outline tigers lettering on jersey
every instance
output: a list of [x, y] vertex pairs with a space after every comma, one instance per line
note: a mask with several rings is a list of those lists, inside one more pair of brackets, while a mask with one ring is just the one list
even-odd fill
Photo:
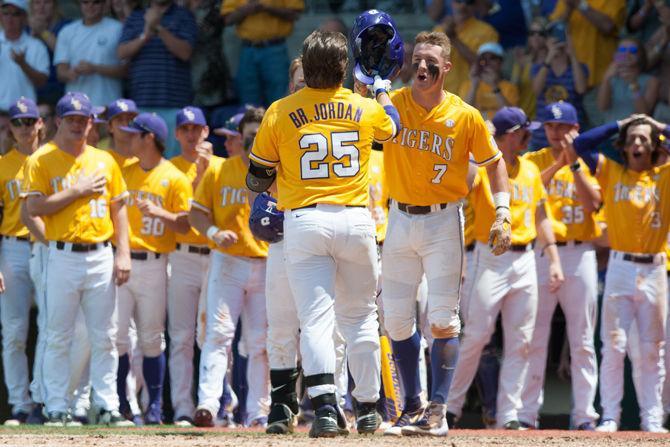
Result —
[[385, 239], [388, 222], [388, 205], [389, 201], [388, 192], [388, 187], [384, 170], [383, 151], [372, 150], [370, 160], [370, 180], [369, 187], [370, 203], [368, 207], [376, 224], [376, 236], [377, 242], [381, 242]]
[[216, 226], [224, 230], [229, 230], [235, 232], [239, 240], [228, 248], [214, 247], [222, 252], [230, 255], [252, 257], [267, 257], [268, 244], [255, 238], [249, 229], [248, 222], [251, 209], [247, 199], [248, 191], [245, 180], [248, 167], [240, 156], [234, 156], [215, 166], [211, 166], [205, 173], [197, 188], [192, 202], [192, 206], [211, 215]]
[[[527, 244], [533, 241], [537, 235], [535, 217], [538, 206], [546, 206], [547, 194], [541, 180], [540, 172], [537, 166], [528, 160], [521, 158], [517, 158], [517, 163], [512, 169], [508, 167], [510, 194], [510, 209], [512, 220], [511, 228], [512, 232], [512, 244]], [[488, 242], [490, 228], [495, 218], [495, 208], [490, 189], [490, 182], [486, 170], [481, 167], [478, 172], [478, 179], [470, 195], [471, 205], [474, 211], [474, 239], [484, 244]]]
[[106, 241], [112, 237], [114, 230], [109, 210], [110, 203], [123, 199], [127, 196], [126, 186], [119, 167], [108, 153], [88, 145], [78, 158], [58, 148], [55, 143], [49, 142], [36, 151], [26, 162], [27, 184], [24, 188], [26, 195], [51, 195], [68, 188], [75, 184], [80, 175], [91, 175], [97, 172], [104, 175], [106, 179], [106, 185], [102, 193], [79, 198], [69, 204], [56, 213], [42, 216], [45, 224], [46, 238], [51, 241], [58, 241], [82, 243], [90, 243]]
[[[184, 234], [176, 233], [176, 242], [182, 244], [206, 246], [210, 244], [210, 242], [205, 235], [201, 235], [194, 227], [191, 227], [188, 233]], [[192, 184], [197, 175], [197, 168], [196, 164], [185, 159], [181, 154], [170, 159], [170, 162], [186, 176]], [[223, 162], [225, 159], [215, 156], [211, 156], [208, 169], [209, 169]]]
[[460, 200], [469, 192], [466, 179], [471, 156], [477, 165], [484, 166], [499, 159], [501, 154], [480, 113], [457, 96], [446, 92], [446, 98], [430, 112], [414, 102], [411, 93], [411, 88], [404, 88], [391, 93], [391, 98], [400, 115], [403, 128], [397, 136], [384, 144], [385, 171], [389, 181], [390, 197], [399, 202], [423, 206]]
[[634, 171], [601, 155], [596, 176], [603, 190], [603, 199], [606, 210], [607, 233], [611, 249], [628, 252], [654, 254], [666, 251], [668, 229], [670, 226], [670, 200], [663, 195], [670, 190], [670, 163], [644, 172]]
[[318, 90], [307, 87], [272, 104], [266, 113], [256, 136], [250, 158], [261, 165], [278, 168], [278, 209], [300, 208], [315, 203], [368, 206], [369, 161], [372, 141], [386, 142], [395, 132], [395, 126], [382, 107], [375, 101], [353, 93], [347, 89]]
[[[596, 212], [589, 213], [585, 210], [583, 204], [578, 200], [574, 174], [570, 169], [570, 165], [566, 165], [560, 168], [551, 179], [547, 189], [549, 209], [551, 213], [549, 216], [556, 239], [561, 242], [573, 240], [590, 241], [600, 236], [602, 232], [596, 221]], [[538, 151], [526, 153], [523, 157], [536, 164], [541, 171], [546, 170], [556, 162], [550, 147]], [[600, 189], [598, 182], [589, 172], [588, 168], [583, 161], [579, 160], [582, 170], [588, 181], [595, 189]]]
[[0, 205], [3, 209], [0, 225], [0, 234], [8, 236], [21, 237], [25, 237], [29, 235], [28, 229], [21, 223], [20, 216], [21, 197], [24, 172], [23, 168], [28, 156], [13, 148], [0, 159]]
[[135, 250], [145, 250], [160, 253], [167, 253], [175, 250], [176, 240], [176, 233], [165, 226], [165, 224], [161, 218], [148, 216], [142, 213], [138, 205], [140, 201], [149, 200], [159, 207], [175, 214], [187, 214], [189, 210], [189, 203], [192, 196], [192, 187], [186, 176], [171, 163], [164, 161], [147, 172], [137, 162], [123, 169], [123, 174], [128, 187], [129, 197], [127, 201], [130, 241], [130, 249]]

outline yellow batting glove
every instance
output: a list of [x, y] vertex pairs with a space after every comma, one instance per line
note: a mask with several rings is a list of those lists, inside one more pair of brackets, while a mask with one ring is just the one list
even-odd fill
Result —
[[496, 218], [490, 229], [489, 239], [488, 243], [492, 253], [496, 256], [498, 256], [506, 252], [509, 248], [511, 244], [511, 216], [509, 208], [503, 207], [496, 208]]

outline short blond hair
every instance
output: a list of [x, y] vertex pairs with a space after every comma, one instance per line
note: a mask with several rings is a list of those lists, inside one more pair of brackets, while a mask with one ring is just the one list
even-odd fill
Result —
[[437, 31], [427, 32], [429, 31], [422, 31], [416, 36], [415, 41], [415, 45], [423, 44], [427, 44], [442, 47], [442, 54], [445, 59], [449, 58], [451, 51], [451, 45], [449, 37], [445, 33]]

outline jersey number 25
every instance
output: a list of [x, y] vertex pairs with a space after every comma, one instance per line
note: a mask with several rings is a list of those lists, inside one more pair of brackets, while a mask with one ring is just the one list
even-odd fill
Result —
[[[330, 144], [326, 136], [322, 134], [306, 134], [301, 137], [299, 141], [300, 148], [308, 151], [303, 154], [300, 161], [302, 179], [324, 179], [330, 177], [329, 163], [325, 161], [331, 151], [332, 157], [339, 161], [346, 157], [348, 158], [348, 163], [341, 162], [332, 164], [332, 170], [336, 177], [353, 177], [360, 171], [359, 154], [359, 149], [351, 143], [359, 142], [359, 135], [358, 131], [349, 131], [347, 132], [332, 132], [330, 136], [331, 141]], [[311, 149], [316, 146], [316, 150]]]

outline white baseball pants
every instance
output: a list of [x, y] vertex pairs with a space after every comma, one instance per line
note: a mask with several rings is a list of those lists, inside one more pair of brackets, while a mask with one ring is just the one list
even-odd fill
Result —
[[167, 300], [167, 255], [161, 255], [157, 260], [153, 253], [149, 253], [149, 258], [145, 260], [132, 260], [132, 273], [129, 280], [118, 288], [118, 332], [117, 343], [119, 355], [124, 355], [130, 352], [131, 343], [128, 335], [131, 318], [135, 321], [139, 347], [143, 355], [147, 357], [157, 357], [164, 351], [165, 347], [164, 335]]
[[538, 281], [538, 302], [537, 317], [530, 347], [528, 377], [522, 395], [523, 408], [519, 413], [519, 419], [535, 427], [544, 399], [543, 391], [551, 323], [556, 306], [559, 303], [566, 319], [566, 329], [570, 348], [573, 403], [571, 422], [574, 428], [586, 422], [597, 423], [598, 415], [593, 407], [598, 381], [598, 372], [593, 338], [597, 312], [597, 267], [595, 251], [592, 245], [588, 243], [576, 245], [571, 241], [568, 245], [559, 247], [559, 250], [565, 281], [557, 293], [549, 292], [549, 259], [536, 252], [536, 258]]
[[448, 400], [449, 411], [460, 417], [467, 392], [477, 371], [483, 347], [488, 343], [495, 328], [498, 312], [502, 315], [504, 353], [501, 367], [498, 393], [496, 418], [500, 427], [511, 421], [518, 420], [518, 412], [521, 408], [521, 394], [526, 379], [529, 359], [528, 354], [537, 312], [537, 282], [535, 258], [533, 251], [521, 252], [508, 252], [496, 257], [490, 251], [486, 245], [477, 243], [475, 250], [475, 267], [474, 282], [468, 303], [468, 307], [458, 361]]
[[98, 408], [109, 410], [118, 410], [118, 397], [116, 391], [116, 374], [118, 363], [118, 356], [116, 346], [116, 313], [115, 287], [113, 281], [113, 257], [111, 246], [104, 247], [88, 252], [71, 252], [68, 247], [60, 251], [52, 241], [49, 248], [46, 278], [46, 346], [43, 363], [43, 379], [47, 412], [59, 411], [64, 413], [68, 408], [69, 403], [68, 389], [71, 373], [69, 358], [77, 314], [80, 306], [83, 310], [91, 346], [91, 357], [90, 374], [92, 386], [95, 390], [94, 402]]
[[399, 210], [395, 204], [391, 207], [387, 232], [382, 254], [382, 262], [384, 270], [383, 281], [383, 299], [385, 329], [393, 340], [405, 340], [414, 334], [416, 325], [416, 303], [417, 291], [425, 274], [427, 285], [427, 319], [431, 334], [426, 334], [426, 338], [448, 338], [458, 336], [460, 331], [460, 320], [458, 315], [459, 299], [463, 261], [463, 217], [460, 203], [454, 203], [442, 210], [423, 215], [410, 215]]
[[[267, 350], [270, 369], [290, 369], [296, 367], [299, 351], [299, 321], [297, 312], [286, 270], [284, 251], [284, 241], [270, 244], [267, 261], [266, 278], [266, 307], [268, 323]], [[340, 400], [346, 396], [348, 389], [348, 373], [346, 365], [346, 342], [337, 327], [333, 333], [336, 357], [336, 367], [335, 380]]]
[[641, 389], [637, 390], [641, 418], [643, 426], [662, 425], [663, 412], [661, 396], [665, 375], [663, 353], [665, 341], [665, 327], [667, 315], [667, 301], [668, 287], [664, 254], [657, 254], [654, 264], [641, 264], [623, 260], [623, 253], [612, 250], [609, 259], [601, 317], [602, 359], [600, 367], [600, 393], [603, 409], [602, 420], [610, 419], [619, 422], [621, 411], [620, 403], [623, 397], [623, 367], [631, 324], [635, 321], [639, 333], [640, 373], [644, 380], [638, 381]]
[[31, 254], [31, 244], [27, 241], [4, 237], [0, 246], [0, 269], [5, 279], [6, 291], [0, 295], [0, 320], [2, 327], [2, 357], [5, 382], [8, 392], [8, 401], [12, 408], [12, 413], [22, 412], [29, 413], [33, 407], [29, 392], [29, 375], [28, 360], [25, 352], [29, 326], [30, 309], [33, 301], [34, 290], [29, 271], [29, 262]]
[[[298, 209], [286, 212], [284, 224], [285, 235], [284, 244], [287, 274], [300, 321], [300, 347], [305, 377], [320, 374], [336, 374], [336, 358], [333, 337], [323, 334], [333, 334], [335, 321], [346, 342], [349, 367], [356, 386], [351, 395], [360, 402], [375, 402], [379, 399], [380, 381], [380, 355], [377, 313], [375, 301], [378, 275], [377, 250], [375, 239], [375, 226], [369, 211], [365, 208], [318, 204], [315, 208]], [[310, 397], [336, 392], [336, 385], [325, 384], [311, 387], [307, 391]]]
[[169, 254], [169, 261], [171, 269], [167, 292], [168, 332], [170, 339], [170, 350], [169, 363], [171, 394], [172, 405], [175, 411], [175, 420], [183, 416], [193, 417], [195, 409], [192, 392], [193, 388], [193, 361], [197, 315], [199, 299], [205, 281], [209, 263], [209, 255], [188, 252], [188, 245], [182, 243], [180, 249]]
[[216, 415], [220, 406], [219, 400], [223, 392], [223, 382], [228, 366], [228, 352], [234, 338], [237, 323], [242, 313], [247, 314], [243, 323], [248, 356], [247, 377], [248, 386], [247, 407], [248, 421], [266, 415], [269, 396], [269, 374], [266, 347], [267, 322], [265, 304], [265, 286], [266, 260], [262, 258], [251, 258], [228, 255], [217, 251], [212, 254], [207, 287], [207, 316], [205, 340], [201, 354], [198, 396], [198, 405], [206, 407]]
[[44, 388], [42, 376], [44, 351], [46, 347], [46, 271], [48, 256], [48, 246], [41, 243], [33, 243], [29, 266], [30, 276], [34, 286], [35, 294], [35, 301], [38, 309], [37, 320], [37, 324], [38, 330], [33, 367], [33, 379], [30, 385], [30, 391], [34, 402], [44, 404]]

